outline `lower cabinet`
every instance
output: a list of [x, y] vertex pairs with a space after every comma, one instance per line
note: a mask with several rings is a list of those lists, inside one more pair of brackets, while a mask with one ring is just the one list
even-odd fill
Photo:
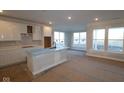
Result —
[[18, 48], [14, 49], [4, 49], [2, 50], [1, 48], [0, 53], [0, 67], [6, 66], [9, 65], [18, 63], [22, 62], [26, 62], [26, 50], [25, 50], [21, 48]]
[[27, 31], [26, 24], [13, 22], [6, 21], [0, 20], [0, 41], [14, 41], [21, 40], [21, 35], [20, 34], [22, 33], [26, 33]]

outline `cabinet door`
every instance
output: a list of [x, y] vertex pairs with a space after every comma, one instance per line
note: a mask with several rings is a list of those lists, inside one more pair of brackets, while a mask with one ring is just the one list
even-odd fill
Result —
[[13, 33], [11, 29], [12, 28], [11, 25], [12, 27], [11, 22], [4, 21], [0, 20], [0, 40], [3, 41], [8, 41], [13, 40]]
[[[6, 33], [6, 38], [7, 40], [12, 41], [14, 40], [15, 41], [17, 36], [19, 35], [19, 33], [17, 33], [18, 31], [16, 28], [18, 28], [16, 27], [16, 23], [15, 22], [10, 22]], [[16, 32], [16, 33], [15, 33]], [[18, 35], [17, 34], [18, 34]]]
[[13, 40], [21, 40], [21, 33], [18, 28], [20, 26], [18, 25], [14, 24], [16, 25], [13, 24], [12, 28], [13, 34]]
[[34, 26], [33, 35], [33, 40], [41, 40], [41, 27], [39, 26]]
[[21, 33], [27, 33], [27, 25], [22, 23], [13, 23], [12, 29], [13, 33], [14, 37], [13, 35], [14, 40], [21, 40]]
[[44, 36], [52, 36], [52, 28], [48, 26], [44, 26], [43, 28]]
[[19, 33], [27, 33], [27, 24], [17, 23], [16, 22], [16, 27], [18, 28], [16, 28]]
[[2, 31], [0, 31], [0, 41], [4, 41], [5, 39], [5, 33]]
[[6, 41], [10, 41], [14, 40], [14, 36], [13, 31], [11, 27], [10, 28], [8, 27], [4, 34], [4, 40]]
[[24, 24], [14, 22], [4, 21], [0, 20], [0, 41], [12, 41], [21, 40], [21, 36], [20, 35], [21, 33], [25, 33], [26, 31], [26, 25]]

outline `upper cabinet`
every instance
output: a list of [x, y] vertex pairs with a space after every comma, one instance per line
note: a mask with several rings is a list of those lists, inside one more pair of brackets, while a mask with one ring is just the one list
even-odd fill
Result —
[[13, 22], [6, 21], [0, 20], [0, 41], [16, 41], [21, 40], [21, 35], [20, 34], [22, 33], [26, 33], [27, 31], [26, 24], [24, 24]]
[[30, 25], [27, 23], [19, 23], [10, 21], [0, 20], [0, 41], [21, 41], [21, 35], [22, 33], [27, 34], [32, 34], [32, 39], [35, 40], [43, 40], [43, 37], [52, 37], [52, 28], [49, 26], [45, 26], [37, 24]]
[[52, 36], [52, 28], [49, 26], [43, 26], [43, 30], [44, 36]]
[[15, 23], [16, 27], [16, 31], [18, 31], [18, 33], [27, 33], [27, 24], [19, 23]]
[[[0, 21], [0, 40], [2, 41], [6, 39], [12, 39], [12, 37], [13, 37], [11, 33], [11, 29], [7, 27], [11, 25], [5, 21]], [[8, 38], [7, 35], [7, 34], [10, 34]], [[6, 34], [6, 32], [7, 32], [7, 33]]]
[[[19, 40], [20, 39], [19, 35], [16, 34], [16, 29], [15, 31], [16, 27], [15, 24], [7, 21], [0, 20], [0, 41], [8, 41], [17, 40], [15, 39]], [[17, 37], [19, 38], [16, 38]]]
[[13, 30], [13, 34], [14, 36], [13, 40], [21, 40], [21, 33], [27, 33], [27, 29], [26, 24], [17, 23], [13, 23], [13, 25], [11, 29]]
[[33, 40], [41, 40], [41, 31], [42, 31], [40, 26], [35, 25], [34, 27], [33, 25]]

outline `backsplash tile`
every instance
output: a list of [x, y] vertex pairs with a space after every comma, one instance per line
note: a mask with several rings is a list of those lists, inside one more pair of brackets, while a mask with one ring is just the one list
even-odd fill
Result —
[[6, 47], [13, 46], [17, 46], [30, 45], [41, 45], [41, 43], [42, 45], [41, 40], [33, 40], [32, 38], [32, 34], [21, 34], [21, 41], [0, 41], [0, 47]]
[[4, 47], [11, 46], [16, 46], [16, 44], [17, 46], [16, 41], [0, 41], [0, 47]]
[[21, 44], [24, 45], [29, 45], [33, 43], [32, 38], [32, 34], [23, 34], [22, 32], [21, 37]]

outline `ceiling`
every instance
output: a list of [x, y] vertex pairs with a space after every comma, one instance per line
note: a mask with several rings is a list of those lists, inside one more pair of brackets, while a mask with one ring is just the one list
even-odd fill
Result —
[[[5, 15], [9, 16], [23, 19], [30, 20], [46, 24], [48, 24], [50, 20], [53, 24], [52, 25], [54, 29], [54, 30], [63, 31], [80, 31], [84, 30], [87, 24], [94, 21], [94, 18], [98, 17], [100, 21], [101, 20], [108, 20], [118, 18], [124, 18], [124, 11], [122, 10], [5, 10], [2, 15]], [[68, 16], [70, 16], [73, 18], [70, 20], [68, 20]]]

